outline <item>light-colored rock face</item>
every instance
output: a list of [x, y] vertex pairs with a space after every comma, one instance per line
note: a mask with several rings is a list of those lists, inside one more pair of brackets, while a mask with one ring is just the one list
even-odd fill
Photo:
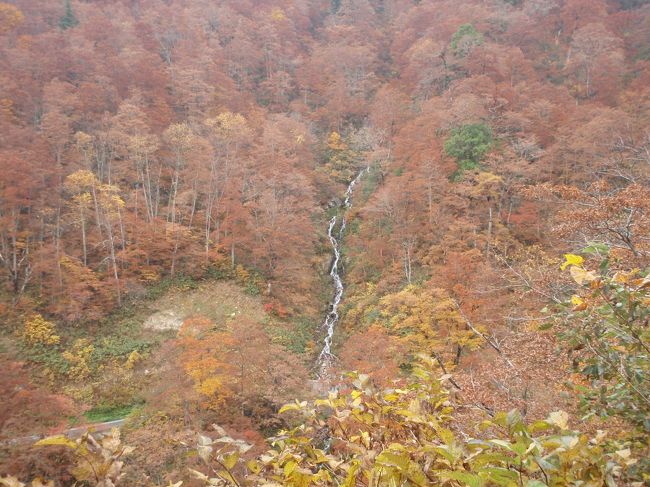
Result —
[[172, 310], [164, 310], [155, 313], [148, 317], [143, 324], [143, 328], [161, 331], [170, 330], [179, 330], [181, 327], [184, 320], [184, 317]]

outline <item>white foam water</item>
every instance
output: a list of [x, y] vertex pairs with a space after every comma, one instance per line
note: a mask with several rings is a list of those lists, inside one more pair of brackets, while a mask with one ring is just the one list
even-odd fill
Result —
[[329, 222], [328, 231], [328, 235], [333, 251], [333, 259], [331, 268], [329, 273], [334, 283], [334, 294], [331, 307], [325, 318], [322, 326], [326, 331], [323, 346], [319, 355], [317, 363], [319, 368], [319, 375], [321, 379], [327, 377], [328, 370], [333, 364], [335, 357], [332, 353], [331, 349], [335, 328], [339, 320], [338, 308], [342, 299], [344, 291], [344, 287], [340, 272], [339, 266], [341, 258], [341, 244], [346, 226], [345, 211], [352, 207], [352, 196], [355, 186], [364, 174], [369, 171], [369, 166], [359, 172], [355, 178], [350, 182], [345, 193], [344, 201], [342, 205], [343, 213], [339, 230], [335, 232], [337, 220], [337, 216], [333, 216]]

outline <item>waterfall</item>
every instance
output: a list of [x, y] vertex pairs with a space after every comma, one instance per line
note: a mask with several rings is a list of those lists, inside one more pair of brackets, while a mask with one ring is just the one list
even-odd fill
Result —
[[326, 334], [322, 348], [317, 361], [319, 368], [319, 375], [322, 379], [327, 376], [327, 371], [331, 366], [335, 358], [331, 351], [332, 341], [336, 325], [339, 320], [338, 308], [342, 298], [344, 290], [344, 285], [339, 270], [339, 266], [341, 258], [341, 244], [346, 225], [345, 211], [351, 208], [353, 191], [355, 186], [364, 174], [370, 170], [369, 166], [359, 172], [355, 178], [351, 181], [346, 190], [344, 200], [341, 206], [343, 210], [341, 218], [341, 224], [338, 232], [335, 232], [336, 225], [338, 217], [335, 214], [329, 222], [328, 231], [328, 237], [332, 246], [333, 254], [332, 266], [329, 273], [334, 284], [334, 294], [331, 307], [325, 318], [322, 327], [326, 330]]

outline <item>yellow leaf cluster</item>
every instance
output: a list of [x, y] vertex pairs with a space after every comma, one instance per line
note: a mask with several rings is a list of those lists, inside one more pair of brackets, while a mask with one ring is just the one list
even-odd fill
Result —
[[165, 130], [164, 135], [165, 140], [175, 147], [178, 150], [182, 152], [187, 151], [191, 148], [195, 138], [196, 137], [187, 123], [177, 123], [171, 125]]
[[18, 119], [17, 119], [15, 111], [14, 103], [11, 99], [7, 98], [0, 98], [0, 117], [4, 118], [12, 123], [16, 123]]
[[84, 152], [87, 152], [91, 150], [93, 140], [92, 136], [82, 131], [77, 131], [74, 135], [75, 144], [78, 149]]
[[13, 5], [3, 2], [0, 5], [0, 35], [8, 32], [14, 29], [20, 25], [24, 20], [24, 15], [18, 8]]
[[244, 138], [250, 135], [251, 130], [244, 116], [227, 111], [220, 113], [217, 117], [208, 119], [205, 121], [205, 125], [213, 130], [214, 134], [220, 139], [225, 141], [234, 138]]
[[124, 365], [126, 369], [131, 370], [142, 360], [142, 356], [137, 350], [133, 350], [129, 355]]
[[64, 184], [65, 189], [75, 194], [82, 193], [87, 193], [92, 188], [99, 184], [99, 182], [94, 173], [88, 170], [78, 170], [66, 177]]
[[272, 10], [271, 15], [272, 20], [277, 21], [282, 21], [287, 19], [286, 15], [283, 9], [282, 9], [278, 7], [274, 7]]
[[[28, 484], [19, 481], [16, 477], [12, 476], [8, 476], [6, 477], [0, 478], [0, 486], [7, 487], [27, 487]], [[54, 481], [45, 481], [37, 476], [29, 485], [31, 487], [54, 487], [55, 485]]]
[[24, 340], [31, 346], [38, 345], [54, 345], [60, 343], [60, 336], [55, 334], [55, 325], [51, 322], [47, 321], [41, 314], [34, 314], [24, 323], [23, 336]]
[[160, 278], [160, 273], [154, 268], [143, 268], [141, 269], [140, 270], [140, 278], [142, 281], [149, 282], [157, 282]]
[[328, 137], [327, 145], [330, 150], [335, 150], [339, 151], [346, 150], [347, 146], [338, 132], [332, 131]]
[[179, 335], [179, 341], [182, 349], [181, 360], [183, 368], [194, 384], [194, 389], [204, 400], [204, 405], [209, 409], [214, 409], [222, 406], [226, 399], [232, 395], [230, 388], [232, 377], [232, 367], [225, 356], [227, 352], [233, 344], [233, 339], [230, 332], [215, 331], [215, 324], [206, 318], [196, 317], [186, 320]]
[[454, 345], [468, 346], [473, 349], [478, 347], [477, 337], [466, 329], [466, 325], [450, 297], [442, 289], [430, 288], [414, 285], [410, 285], [396, 293], [386, 295], [380, 300], [381, 314], [388, 322], [390, 332], [398, 336], [406, 347], [409, 355], [435, 350]]
[[89, 362], [95, 347], [86, 339], [77, 339], [74, 344], [72, 350], [62, 352], [63, 357], [71, 366], [68, 372], [68, 376], [74, 380], [83, 380], [90, 376], [91, 370], [90, 372]]
[[564, 255], [565, 259], [565, 262], [560, 266], [561, 270], [565, 270], [567, 267], [572, 266], [582, 266], [583, 262], [584, 262], [584, 258], [578, 255], [572, 254], [566, 254]]
[[237, 265], [235, 271], [236, 278], [238, 282], [242, 283], [247, 283], [250, 278], [250, 273], [241, 265]]

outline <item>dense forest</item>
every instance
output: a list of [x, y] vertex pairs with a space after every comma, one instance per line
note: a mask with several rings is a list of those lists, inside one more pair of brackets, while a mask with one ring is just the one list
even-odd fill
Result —
[[650, 0], [0, 0], [0, 413], [0, 486], [68, 486], [479, 486], [648, 485], [650, 475]]

